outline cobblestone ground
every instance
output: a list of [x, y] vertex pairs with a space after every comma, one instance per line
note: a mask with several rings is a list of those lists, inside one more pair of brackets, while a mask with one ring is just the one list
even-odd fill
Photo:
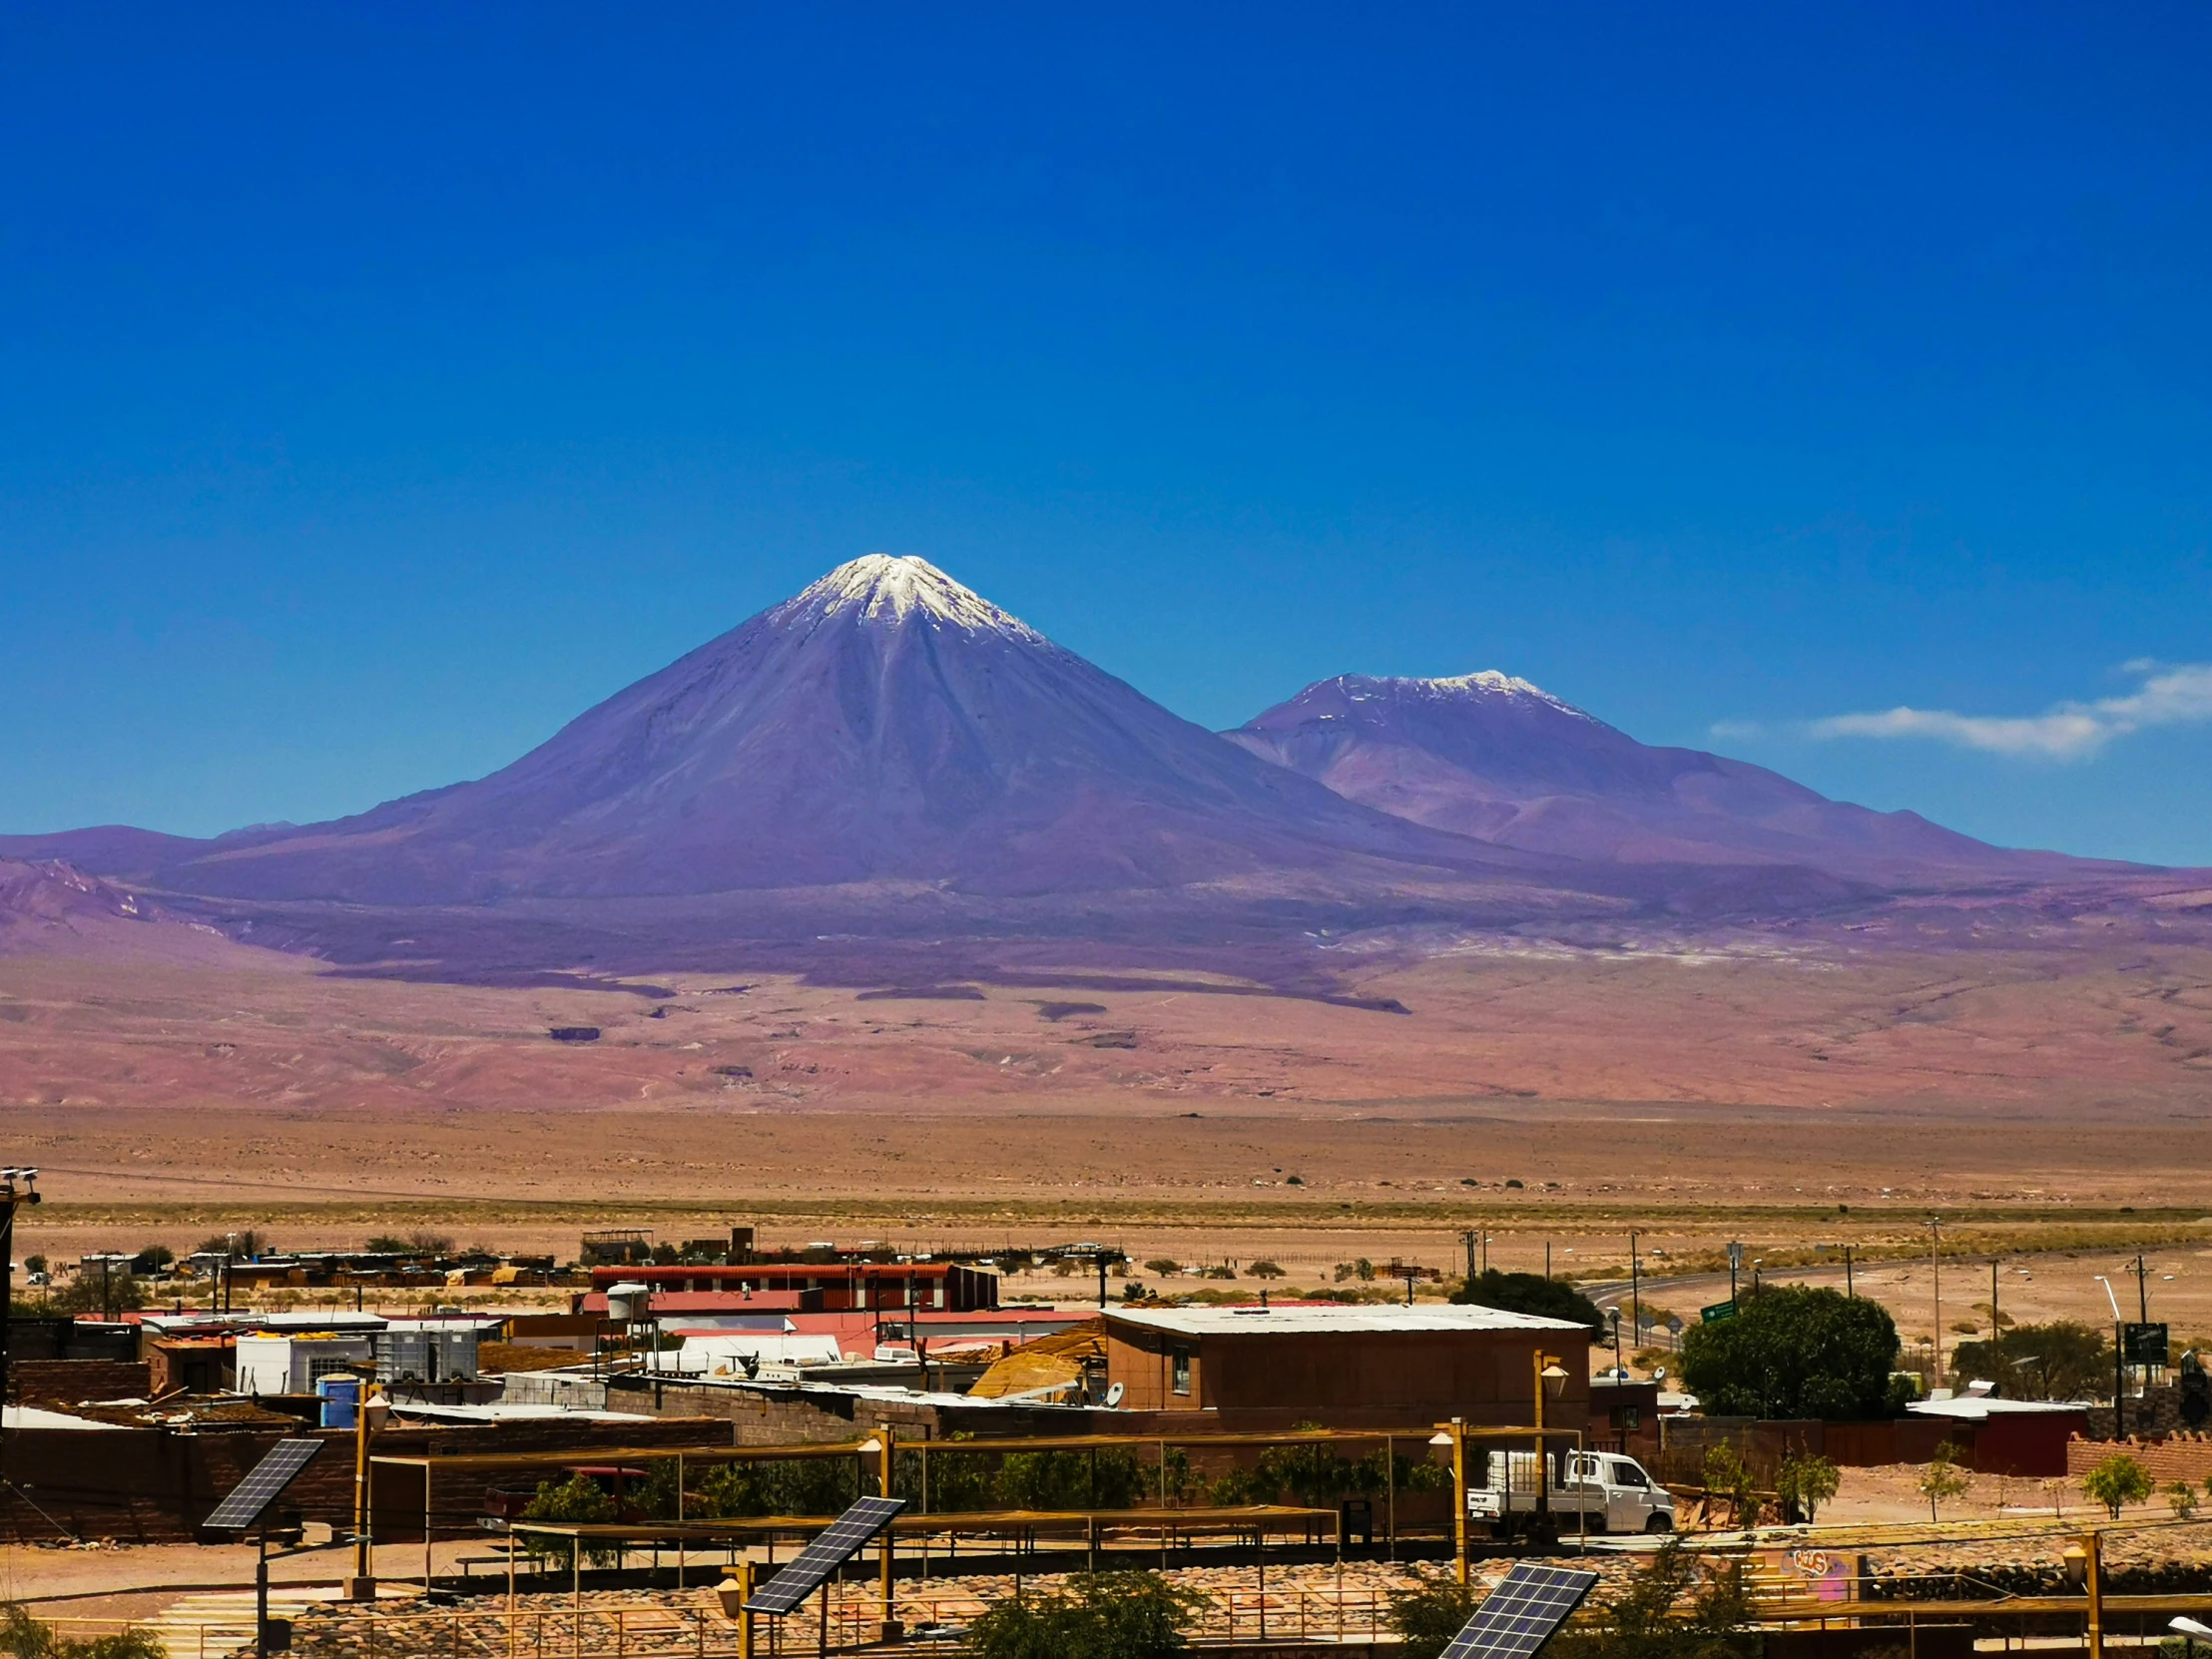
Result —
[[[302, 1659], [561, 1659], [562, 1655], [648, 1659], [734, 1654], [737, 1630], [712, 1588], [586, 1592], [578, 1603], [565, 1593], [520, 1595], [510, 1624], [503, 1596], [455, 1609], [411, 1612], [337, 1604], [307, 1612], [294, 1627], [293, 1652]], [[1183, 1566], [1165, 1573], [1171, 1583], [1206, 1595], [1209, 1607], [1193, 1634], [1253, 1638], [1269, 1636], [1364, 1636], [1383, 1630], [1390, 1593], [1449, 1571], [1446, 1566], [1358, 1561], [1268, 1568], [1265, 1586], [1252, 1566]], [[1921, 1600], [2067, 1593], [2064, 1550], [2090, 1521], [2085, 1514], [2076, 1525], [2019, 1536], [1899, 1543], [1823, 1544], [1832, 1553], [1866, 1557], [1869, 1596]], [[2104, 1542], [2105, 1583], [2112, 1593], [2212, 1593], [2212, 1521], [2112, 1534]], [[898, 1580], [896, 1612], [916, 1639], [965, 1624], [985, 1608], [1017, 1593], [1011, 1573]], [[836, 1585], [829, 1625], [832, 1647], [855, 1647], [871, 1632], [878, 1610], [874, 1581]], [[818, 1602], [785, 1620], [763, 1620], [756, 1648], [762, 1655], [815, 1655], [822, 1627]], [[1787, 1568], [1802, 1535], [1776, 1529], [1747, 1543], [1770, 1582]], [[1617, 1592], [1642, 1562], [1636, 1555], [1594, 1553], [1584, 1559], [1600, 1574], [1599, 1601]], [[1486, 1587], [1505, 1573], [1510, 1560], [1478, 1561], [1475, 1580]], [[1062, 1581], [1058, 1574], [1024, 1574], [1022, 1592], [1038, 1594]]]

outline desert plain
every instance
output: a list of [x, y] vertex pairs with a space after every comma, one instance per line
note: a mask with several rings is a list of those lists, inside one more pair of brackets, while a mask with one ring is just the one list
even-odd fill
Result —
[[[918, 1250], [1095, 1239], [1187, 1269], [1277, 1263], [1276, 1294], [1331, 1284], [1359, 1260], [1528, 1268], [1625, 1281], [1632, 1230], [1648, 1301], [1691, 1317], [1735, 1238], [1771, 1273], [1836, 1280], [1851, 1245], [1863, 1290], [1894, 1302], [1908, 1338], [1984, 1319], [1993, 1257], [2007, 1316], [2109, 1317], [2095, 1278], [2148, 1251], [2143, 1290], [2181, 1335], [2212, 1323], [2212, 951], [2089, 938], [2054, 949], [1910, 953], [1700, 943], [1592, 950], [1500, 940], [1334, 962], [1330, 990], [1298, 995], [1226, 972], [1025, 961], [1017, 972], [855, 985], [801, 973], [686, 973], [492, 987], [346, 975], [316, 961], [212, 939], [169, 957], [39, 951], [0, 957], [0, 1130], [9, 1160], [40, 1166], [47, 1203], [24, 1216], [16, 1250], [65, 1257], [256, 1228], [285, 1247], [354, 1247], [372, 1233], [426, 1229], [471, 1243], [572, 1254], [584, 1227], [639, 1226], [672, 1240], [749, 1222], [771, 1243], [867, 1237]], [[1039, 1275], [1010, 1292], [1067, 1299], [1083, 1289]], [[1933, 1298], [1930, 1218], [1950, 1294]]]

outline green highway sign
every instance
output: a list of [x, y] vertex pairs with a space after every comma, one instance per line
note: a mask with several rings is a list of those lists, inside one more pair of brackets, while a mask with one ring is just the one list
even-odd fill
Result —
[[1737, 1304], [1733, 1300], [1701, 1308], [1699, 1317], [1703, 1323], [1710, 1324], [1737, 1318], [1738, 1309]]

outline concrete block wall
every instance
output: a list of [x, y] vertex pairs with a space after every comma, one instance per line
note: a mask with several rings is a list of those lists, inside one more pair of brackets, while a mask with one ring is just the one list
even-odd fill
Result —
[[84, 1401], [148, 1397], [151, 1389], [150, 1369], [146, 1362], [90, 1359], [49, 1359], [17, 1362], [8, 1368], [12, 1398], [17, 1403], [64, 1409]]

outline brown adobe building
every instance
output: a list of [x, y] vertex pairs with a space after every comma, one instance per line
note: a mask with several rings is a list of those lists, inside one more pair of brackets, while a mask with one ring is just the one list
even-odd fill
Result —
[[1110, 1309], [1105, 1314], [1107, 1382], [1122, 1388], [1116, 1403], [1123, 1411], [1208, 1412], [1222, 1431], [1266, 1431], [1308, 1422], [1336, 1428], [1405, 1427], [1463, 1416], [1476, 1424], [1527, 1425], [1533, 1416], [1538, 1353], [1556, 1360], [1567, 1376], [1545, 1402], [1546, 1421], [1580, 1428], [1590, 1419], [1588, 1327], [1472, 1306], [1279, 1306]]

